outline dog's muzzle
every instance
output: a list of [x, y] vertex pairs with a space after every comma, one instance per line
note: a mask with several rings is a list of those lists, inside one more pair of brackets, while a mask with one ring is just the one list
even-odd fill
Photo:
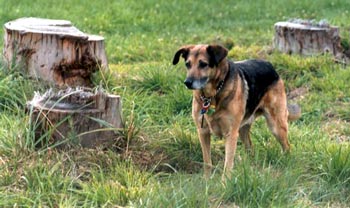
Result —
[[196, 79], [192, 77], [188, 77], [184, 82], [184, 83], [188, 89], [194, 90], [195, 89], [203, 89], [207, 83], [208, 81], [208, 77], [197, 79]]

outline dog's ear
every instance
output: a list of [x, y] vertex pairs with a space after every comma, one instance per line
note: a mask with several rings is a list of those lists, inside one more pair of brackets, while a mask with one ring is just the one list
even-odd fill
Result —
[[210, 62], [209, 63], [210, 67], [216, 66], [227, 56], [228, 52], [228, 50], [222, 46], [220, 45], [209, 45], [207, 48], [207, 52], [210, 58]]
[[184, 46], [179, 49], [175, 54], [173, 60], [173, 65], [176, 65], [179, 61], [180, 55], [182, 55], [182, 57], [186, 60], [188, 56], [190, 49], [194, 47], [193, 45], [187, 45], [189, 46]]

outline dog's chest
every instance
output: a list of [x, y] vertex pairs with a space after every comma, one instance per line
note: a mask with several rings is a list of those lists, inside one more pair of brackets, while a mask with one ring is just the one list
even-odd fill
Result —
[[206, 116], [206, 120], [208, 125], [211, 132], [212, 133], [219, 137], [223, 137], [224, 135], [228, 133], [229, 122], [226, 116], [222, 115], [223, 114], [219, 112], [212, 110], [214, 111], [210, 114], [207, 114]]
[[223, 137], [231, 132], [235, 122], [238, 122], [239, 128], [245, 125], [250, 124], [254, 121], [255, 117], [254, 115], [248, 116], [249, 117], [242, 119], [244, 120], [237, 120], [229, 113], [225, 111], [213, 111], [213, 113], [209, 114], [206, 115], [206, 121], [209, 127], [211, 133], [219, 137]]

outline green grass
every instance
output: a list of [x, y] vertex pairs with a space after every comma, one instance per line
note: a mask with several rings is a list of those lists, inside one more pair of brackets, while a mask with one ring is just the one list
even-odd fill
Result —
[[[57, 150], [51, 143], [38, 149], [33, 141], [34, 133], [29, 124], [30, 120], [25, 111], [25, 103], [33, 97], [34, 91], [44, 91], [47, 87], [23, 74], [20, 66], [7, 66], [1, 61], [0, 69], [0, 207], [114, 207], [118, 206], [139, 207], [350, 207], [350, 110], [350, 68], [335, 64], [332, 57], [327, 55], [311, 57], [290, 56], [271, 50], [274, 23], [292, 18], [326, 19], [332, 24], [340, 26], [344, 46], [350, 41], [349, 1], [344, 0], [296, 1], [292, 0], [240, 1], [136, 1], [58, 1], [28, 0], [16, 1], [0, 0], [0, 24], [21, 17], [33, 16], [37, 17], [67, 19], [84, 32], [104, 35], [110, 67], [110, 71], [96, 73], [93, 80], [96, 85], [101, 84], [108, 92], [121, 95], [123, 103], [123, 120], [125, 127], [115, 145], [106, 149], [83, 149], [78, 147], [68, 150]], [[264, 120], [259, 118], [251, 131], [255, 155], [246, 155], [243, 145], [239, 144], [232, 178], [225, 185], [221, 181], [224, 153], [223, 140], [214, 138], [212, 148], [214, 171], [210, 180], [206, 181], [202, 178], [202, 156], [194, 125], [191, 118], [191, 92], [186, 90], [182, 82], [185, 76], [185, 70], [181, 63], [175, 67], [171, 65], [174, 53], [182, 44], [219, 43], [229, 48], [229, 58], [236, 60], [251, 58], [262, 58], [271, 61], [285, 81], [287, 92], [300, 88], [306, 89], [305, 93], [293, 101], [301, 105], [303, 112], [302, 118], [290, 124], [288, 136], [293, 149], [290, 155], [282, 155], [280, 146], [268, 130]]]

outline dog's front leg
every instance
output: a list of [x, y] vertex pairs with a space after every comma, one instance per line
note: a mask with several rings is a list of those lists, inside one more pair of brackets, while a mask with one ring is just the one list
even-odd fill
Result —
[[195, 101], [197, 100], [193, 99], [193, 101], [192, 116], [196, 125], [201, 147], [203, 159], [204, 175], [204, 177], [208, 180], [211, 174], [212, 165], [211, 154], [211, 149], [210, 144], [211, 146], [210, 137], [210, 129], [208, 124], [205, 118], [200, 113], [200, 104]]
[[211, 174], [212, 164], [211, 156], [210, 137], [210, 132], [209, 128], [207, 124], [206, 123], [204, 127], [204, 124], [203, 127], [197, 125], [197, 129], [199, 137], [201, 147], [202, 151], [203, 158], [204, 176], [208, 180]]
[[236, 150], [237, 145], [237, 141], [239, 133], [238, 134], [239, 128], [233, 128], [229, 133], [225, 135], [225, 155], [224, 172], [222, 176], [222, 180], [226, 179], [224, 178], [226, 177], [230, 179], [231, 177], [231, 172], [233, 168], [234, 162], [234, 158]]

